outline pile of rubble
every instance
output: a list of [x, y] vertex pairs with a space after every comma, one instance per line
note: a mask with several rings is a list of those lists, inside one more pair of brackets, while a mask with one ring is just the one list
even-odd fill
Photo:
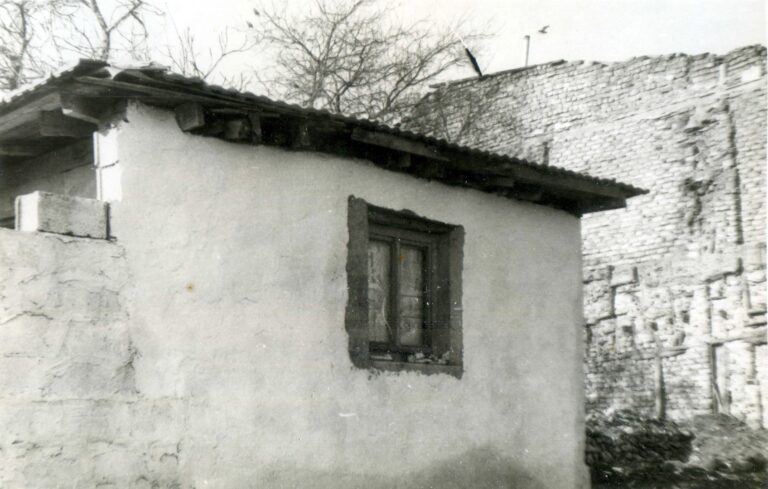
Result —
[[686, 465], [699, 467], [712, 471], [717, 471], [723, 473], [752, 473], [765, 472], [768, 467], [768, 431], [751, 429], [744, 423], [732, 417], [724, 415], [709, 415], [705, 416], [697, 416], [686, 425], [696, 436], [693, 442], [692, 453]]
[[[691, 452], [693, 436], [690, 432], [684, 431], [675, 423], [646, 418], [629, 411], [618, 411], [608, 415], [598, 413], [587, 416], [586, 461], [591, 471], [593, 481], [656, 478], [665, 466], [671, 461], [685, 462]], [[673, 466], [663, 470], [673, 470]]]
[[698, 416], [689, 422], [681, 424], [644, 417], [629, 411], [619, 411], [609, 414], [590, 414], [587, 418], [586, 461], [590, 468], [593, 483], [622, 483], [648, 481], [656, 481], [674, 484], [669, 487], [754, 489], [768, 487], [768, 430], [752, 430], [742, 422], [725, 415]]

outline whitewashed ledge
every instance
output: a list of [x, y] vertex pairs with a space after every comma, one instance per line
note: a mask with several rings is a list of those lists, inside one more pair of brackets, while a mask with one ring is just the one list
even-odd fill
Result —
[[109, 233], [108, 203], [96, 200], [37, 191], [29, 194], [18, 196], [15, 202], [15, 227], [16, 231], [33, 232], [45, 232], [80, 237], [85, 237], [97, 239], [108, 239]]

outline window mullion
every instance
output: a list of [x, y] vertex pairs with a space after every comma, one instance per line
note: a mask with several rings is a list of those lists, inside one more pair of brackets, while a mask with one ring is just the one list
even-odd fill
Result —
[[432, 336], [435, 319], [433, 315], [435, 307], [435, 297], [436, 293], [435, 288], [436, 281], [434, 264], [436, 263], [436, 248], [431, 242], [426, 249], [423, 273], [424, 280], [423, 289], [424, 344], [431, 348], [433, 347]]
[[394, 238], [392, 248], [393, 255], [391, 261], [391, 274], [390, 287], [392, 295], [391, 298], [391, 308], [392, 318], [391, 322], [393, 333], [393, 337], [389, 340], [393, 348], [399, 349], [400, 345], [400, 306], [399, 302], [400, 294], [400, 257], [401, 253], [400, 246], [400, 239]]

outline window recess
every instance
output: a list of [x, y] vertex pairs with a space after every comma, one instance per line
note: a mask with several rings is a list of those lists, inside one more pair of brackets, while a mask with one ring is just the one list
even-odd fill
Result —
[[462, 360], [461, 321], [461, 251], [463, 244], [463, 228], [426, 219], [408, 211], [394, 211], [369, 205], [363, 200], [351, 197], [349, 207], [349, 260], [348, 264], [349, 300], [347, 311], [347, 330], [350, 335], [350, 356], [357, 367], [390, 370], [412, 369], [427, 373], [445, 372], [460, 377]]

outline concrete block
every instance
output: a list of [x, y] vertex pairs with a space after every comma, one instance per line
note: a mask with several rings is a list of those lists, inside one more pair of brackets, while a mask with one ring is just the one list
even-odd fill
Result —
[[611, 286], [615, 287], [623, 285], [635, 283], [637, 280], [637, 268], [633, 266], [617, 266], [612, 270], [611, 279]]
[[639, 299], [640, 297], [640, 307], [645, 317], [653, 319], [672, 316], [675, 313], [672, 305], [672, 295], [670, 291], [667, 287], [658, 287], [654, 288], [644, 288], [640, 290]]
[[46, 192], [36, 191], [16, 198], [16, 229], [20, 231], [33, 232], [45, 232], [82, 237], [104, 239], [108, 238], [108, 208], [106, 203], [98, 200], [53, 194]]
[[95, 158], [95, 166], [102, 168], [114, 165], [119, 162], [118, 140], [119, 138], [119, 129], [113, 128], [107, 131], [94, 133], [93, 137]]
[[765, 269], [766, 261], [766, 248], [765, 243], [757, 243], [750, 246], [746, 247], [744, 261], [745, 269], [749, 271], [754, 270]]
[[752, 81], [758, 80], [762, 75], [762, 71], [760, 66], [752, 66], [742, 72], [740, 78], [742, 83], [746, 83]]
[[122, 201], [122, 189], [121, 185], [122, 171], [122, 166], [118, 164], [110, 166], [97, 168], [97, 179], [98, 197], [102, 200], [110, 202], [118, 201]]
[[625, 335], [633, 335], [635, 326], [635, 319], [628, 315], [622, 315], [617, 317], [616, 321], [617, 331]]
[[765, 311], [759, 311], [755, 310], [749, 312], [748, 326], [754, 328], [766, 325], [768, 321], [767, 320]]
[[709, 281], [717, 280], [727, 275], [739, 273], [742, 269], [742, 263], [741, 258], [733, 255], [710, 255], [706, 257], [702, 257], [700, 273], [702, 280]]
[[584, 310], [585, 320], [587, 324], [593, 324], [600, 320], [613, 316], [613, 291], [607, 286], [607, 282], [599, 281], [587, 283], [584, 287]]
[[708, 297], [713, 300], [725, 298], [725, 284], [723, 280], [716, 280], [708, 284]]
[[583, 272], [583, 282], [587, 283], [594, 281], [606, 280], [608, 277], [609, 268], [605, 266], [599, 266], [595, 267], [584, 267]]
[[614, 299], [614, 312], [617, 316], [627, 314], [634, 316], [638, 314], [639, 307], [637, 299], [633, 293], [626, 291], [621, 291], [617, 290]]

